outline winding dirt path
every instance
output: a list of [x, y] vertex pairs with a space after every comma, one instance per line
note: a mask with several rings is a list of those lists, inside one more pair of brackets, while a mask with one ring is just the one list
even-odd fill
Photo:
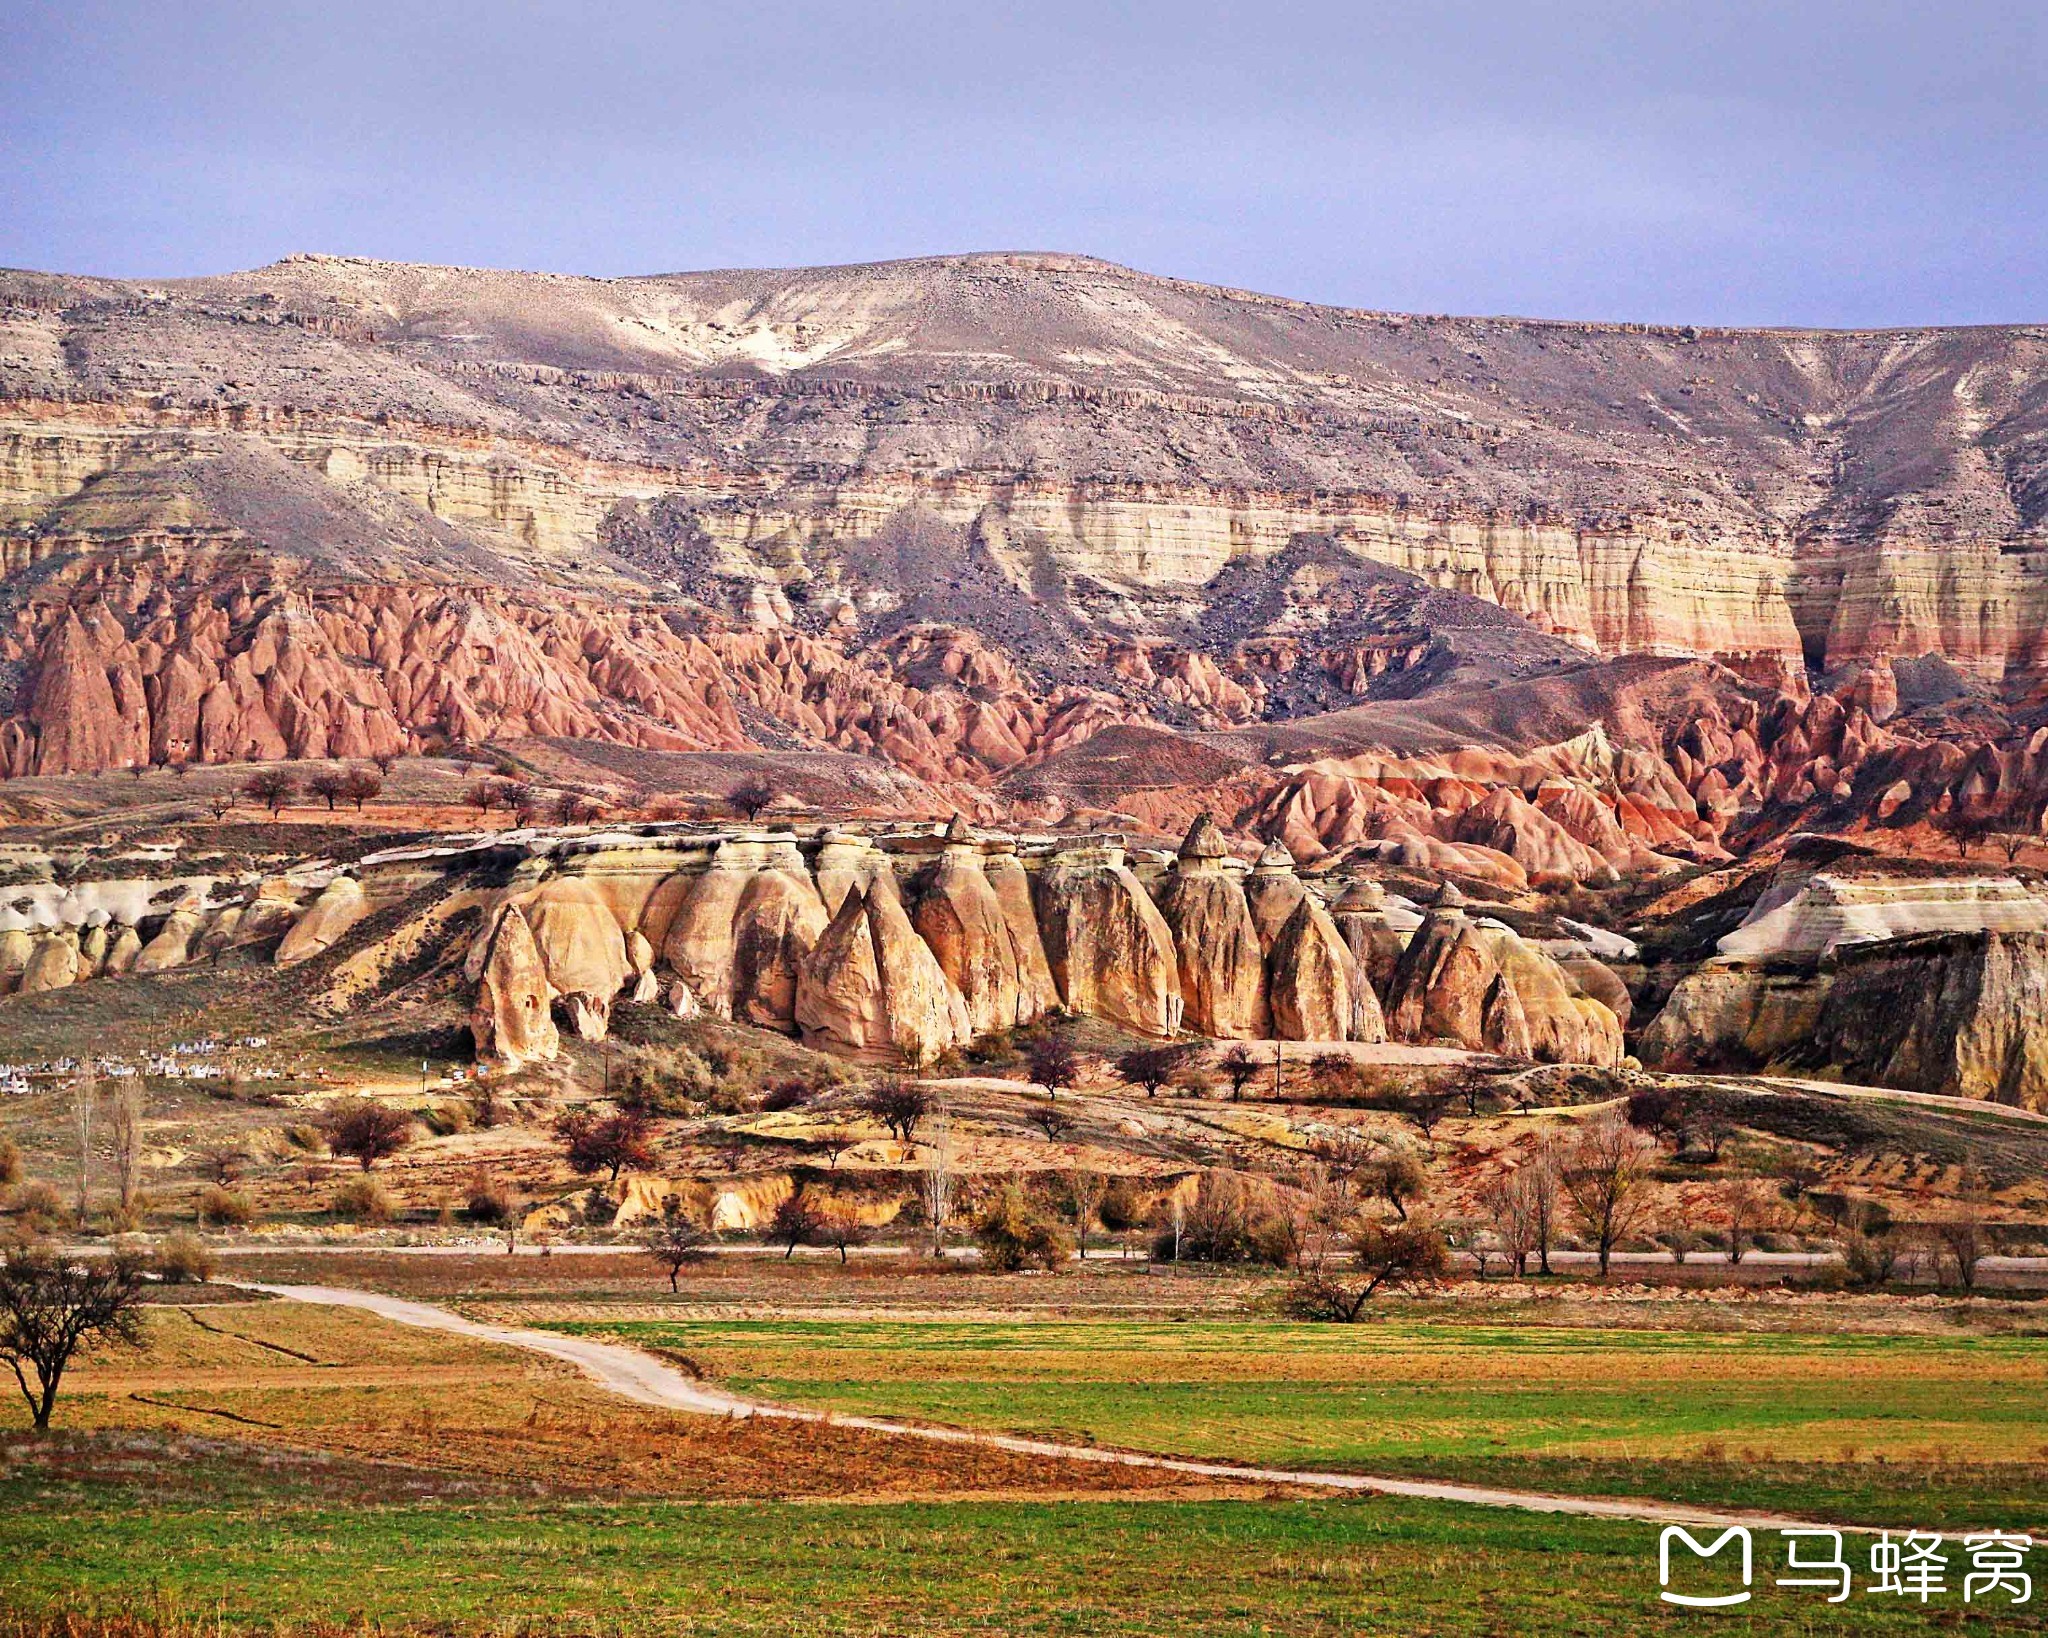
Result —
[[1465, 1504], [1663, 1524], [1747, 1525], [1752, 1528], [1811, 1527], [1815, 1521], [1639, 1500], [1572, 1497], [1467, 1484], [1337, 1472], [1268, 1468], [1107, 1449], [1024, 1437], [822, 1412], [755, 1401], [700, 1382], [630, 1346], [532, 1329], [479, 1322], [438, 1306], [356, 1289], [235, 1282], [248, 1289], [295, 1301], [360, 1309], [392, 1321], [540, 1353], [567, 1362], [611, 1392], [638, 1403], [700, 1414], [767, 1417], [817, 1423], [939, 1443], [980, 1445], [1023, 1455], [1156, 1469], [1221, 1480], [1373, 1493]]

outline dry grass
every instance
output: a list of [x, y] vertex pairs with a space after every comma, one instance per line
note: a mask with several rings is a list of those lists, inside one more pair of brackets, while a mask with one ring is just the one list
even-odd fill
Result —
[[698, 1416], [630, 1405], [584, 1381], [563, 1365], [523, 1352], [391, 1324], [366, 1314], [282, 1303], [160, 1308], [150, 1315], [148, 1347], [140, 1354], [110, 1353], [85, 1361], [69, 1381], [58, 1419], [72, 1431], [226, 1437], [274, 1449], [458, 1475], [535, 1493], [583, 1497], [796, 1498], [1217, 1493], [1160, 1473], [1040, 1460], [982, 1448], [920, 1446], [830, 1425]]

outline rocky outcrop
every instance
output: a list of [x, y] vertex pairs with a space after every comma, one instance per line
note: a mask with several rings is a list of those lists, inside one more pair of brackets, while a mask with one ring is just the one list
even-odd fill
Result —
[[687, 986], [701, 1007], [715, 1017], [733, 1017], [733, 929], [741, 898], [756, 868], [734, 843], [720, 846], [708, 869], [688, 884], [660, 945], [662, 962]]
[[1190, 827], [1169, 875], [1159, 889], [1158, 906], [1174, 937], [1185, 1028], [1219, 1039], [1249, 1040], [1266, 1038], [1271, 1027], [1266, 992], [1264, 946], [1222, 835], [1212, 817], [1205, 813]]
[[77, 931], [69, 929], [45, 935], [36, 941], [21, 974], [18, 986], [19, 993], [29, 994], [69, 987], [80, 979], [80, 954]]
[[867, 1059], [898, 1059], [919, 1066], [972, 1036], [966, 1005], [927, 946], [918, 938], [886, 878], [871, 888], [850, 890], [801, 968], [795, 1000], [795, 1017], [806, 1044]]
[[735, 907], [732, 925], [732, 989], [734, 1017], [759, 1026], [788, 1032], [796, 1027], [796, 999], [802, 966], [828, 925], [829, 918], [801, 858], [791, 846], [748, 880]]
[[206, 923], [205, 913], [196, 907], [184, 906], [173, 911], [138, 953], [132, 970], [140, 974], [170, 970], [185, 965], [192, 957], [194, 942], [203, 931]]
[[912, 924], [964, 1000], [971, 1029], [977, 1035], [1012, 1029], [1040, 1017], [1059, 1003], [1035, 923], [1026, 920], [1021, 929], [1012, 922], [964, 826], [956, 821], [940, 859], [922, 874], [912, 912]]
[[353, 877], [344, 875], [331, 881], [296, 920], [280, 942], [274, 958], [277, 965], [288, 966], [307, 960], [332, 946], [369, 913], [370, 905], [361, 883]]
[[1385, 1040], [1386, 1032], [1377, 1001], [1360, 979], [1356, 961], [1329, 915], [1311, 894], [1303, 898], [1275, 941], [1268, 958], [1268, 993], [1274, 1036], [1287, 1040]]
[[1765, 1067], [1813, 1038], [1826, 997], [1826, 986], [1810, 968], [1722, 959], [1706, 963], [1682, 979], [1640, 1036], [1637, 1052], [1647, 1066], [1671, 1070], [1714, 1069], [1747, 1072]]
[[561, 1043], [552, 1015], [553, 990], [529, 922], [516, 904], [502, 906], [470, 951], [465, 971], [476, 989], [469, 1022], [479, 1060], [507, 1070], [555, 1058]]
[[1729, 958], [1818, 960], [1847, 945], [1950, 931], [2048, 932], [2048, 901], [2014, 878], [1852, 876], [1824, 873], [1786, 878], [1780, 877], [1738, 928], [1718, 941], [1718, 953]]
[[1244, 892], [1263, 951], [1269, 953], [1284, 928], [1306, 896], [1307, 890], [1297, 874], [1295, 858], [1283, 842], [1274, 839], [1264, 848], [1244, 884]]
[[2048, 937], [2048, 933], [1981, 932], [1895, 940], [1846, 950], [1814, 1020], [1811, 1054], [1847, 1080], [2048, 1110]]
[[1136, 876], [1125, 866], [1123, 848], [1112, 844], [1061, 849], [1041, 871], [1033, 886], [1038, 921], [1052, 974], [1068, 1011], [1107, 1018], [1141, 1034], [1164, 1037], [1180, 1030], [1183, 1013], [1178, 957], [1172, 931]]
[[601, 1041], [608, 1033], [611, 1007], [630, 975], [624, 935], [607, 905], [588, 883], [571, 876], [551, 879], [515, 902], [529, 930], [547, 982], [580, 1039]]
[[1447, 884], [1399, 961], [1385, 997], [1386, 1025], [1396, 1040], [1448, 1040], [1473, 1049], [1550, 1062], [1619, 1063], [1623, 1050], [1621, 1024], [1606, 1007], [1577, 993], [1555, 962], [1500, 923], [1470, 918], [1457, 891]]

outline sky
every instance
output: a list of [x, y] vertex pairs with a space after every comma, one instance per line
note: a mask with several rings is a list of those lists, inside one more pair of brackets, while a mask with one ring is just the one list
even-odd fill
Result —
[[1173, 275], [1363, 308], [1720, 324], [1874, 325], [2048, 320], [2048, 5], [1883, 0], [1352, 3], [938, 0], [582, 0], [0, 2], [0, 265], [132, 277], [170, 277], [256, 266], [299, 251], [607, 275], [739, 266], [795, 266], [1001, 248], [1082, 252]]

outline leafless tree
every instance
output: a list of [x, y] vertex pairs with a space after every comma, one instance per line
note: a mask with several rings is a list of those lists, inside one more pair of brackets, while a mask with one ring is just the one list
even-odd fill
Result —
[[875, 1084], [862, 1098], [860, 1106], [876, 1118], [900, 1143], [913, 1143], [918, 1127], [930, 1111], [931, 1096], [924, 1087], [913, 1081], [892, 1077]]
[[1649, 1181], [1658, 1151], [1654, 1139], [1634, 1128], [1617, 1111], [1607, 1111], [1583, 1125], [1564, 1157], [1560, 1180], [1563, 1192], [1589, 1233], [1595, 1238], [1601, 1277], [1607, 1276], [1614, 1247], [1629, 1234], [1649, 1204]]
[[279, 768], [266, 768], [249, 777], [242, 786], [243, 793], [256, 803], [268, 810], [275, 819], [283, 807], [289, 804], [298, 793], [298, 782], [291, 774]]
[[144, 1269], [138, 1261], [122, 1255], [81, 1262], [44, 1245], [17, 1244], [0, 1251], [0, 1357], [12, 1368], [37, 1430], [48, 1429], [62, 1377], [78, 1349], [90, 1340], [139, 1347], [144, 1339], [138, 1310], [144, 1288]]
[[752, 823], [775, 801], [778, 793], [772, 781], [765, 775], [754, 775], [746, 779], [729, 794], [727, 801], [734, 812]]
[[1418, 1221], [1393, 1224], [1362, 1222], [1350, 1234], [1354, 1259], [1364, 1278], [1361, 1283], [1347, 1284], [1326, 1274], [1308, 1276], [1296, 1282], [1287, 1295], [1286, 1306], [1297, 1318], [1352, 1323], [1370, 1300], [1379, 1290], [1437, 1283], [1449, 1272], [1448, 1249], [1442, 1232], [1433, 1225]]
[[307, 787], [312, 796], [324, 801], [327, 810], [332, 813], [337, 802], [345, 797], [345, 777], [339, 770], [323, 770], [309, 777]]
[[663, 1200], [662, 1216], [650, 1223], [642, 1242], [647, 1253], [667, 1273], [672, 1293], [679, 1290], [678, 1281], [681, 1270], [705, 1261], [709, 1255], [703, 1231], [684, 1214], [680, 1200], [673, 1194]]
[[1489, 1181], [1480, 1193], [1480, 1204], [1505, 1256], [1518, 1277], [1526, 1275], [1529, 1258], [1536, 1246], [1536, 1229], [1531, 1192], [1522, 1177], [1522, 1167]]
[[1161, 1089], [1173, 1083], [1185, 1065], [1187, 1054], [1185, 1047], [1172, 1044], [1160, 1044], [1131, 1049], [1119, 1055], [1116, 1060], [1117, 1073], [1127, 1084], [1144, 1089], [1148, 1097], [1156, 1097]]
[[849, 1249], [866, 1245], [871, 1237], [871, 1231], [860, 1220], [851, 1206], [844, 1204], [834, 1204], [821, 1214], [819, 1234], [820, 1242], [837, 1250], [844, 1265], [847, 1261]]
[[767, 1236], [772, 1242], [784, 1244], [786, 1261], [799, 1245], [806, 1246], [820, 1244], [824, 1228], [823, 1214], [807, 1194], [800, 1190], [777, 1205]]
[[944, 1103], [936, 1102], [926, 1121], [921, 1191], [933, 1257], [944, 1256], [945, 1237], [951, 1221], [956, 1158], [954, 1152], [948, 1115]]
[[1218, 1068], [1229, 1084], [1233, 1101], [1241, 1099], [1245, 1090], [1260, 1074], [1262, 1067], [1245, 1044], [1240, 1042], [1232, 1046], [1218, 1061]]
[[1069, 1111], [1049, 1099], [1045, 1104], [1034, 1106], [1029, 1118], [1044, 1134], [1049, 1141], [1057, 1142], [1077, 1125], [1075, 1118]]
[[1055, 1028], [1031, 1041], [1027, 1047], [1026, 1058], [1031, 1079], [1046, 1088], [1049, 1095], [1055, 1099], [1062, 1088], [1071, 1090], [1077, 1083], [1081, 1071], [1080, 1057], [1070, 1032], [1063, 1028]]
[[1432, 1081], [1424, 1081], [1408, 1094], [1404, 1102], [1404, 1112], [1426, 1139], [1433, 1139], [1435, 1130], [1449, 1110], [1452, 1094], [1450, 1088]]
[[1556, 1240], [1561, 1199], [1562, 1161], [1555, 1144], [1546, 1137], [1532, 1160], [1517, 1170], [1517, 1185], [1523, 1192], [1529, 1214], [1530, 1228], [1540, 1274], [1551, 1275], [1550, 1255]]
[[1966, 1292], [1976, 1288], [1980, 1262], [1991, 1249], [1989, 1230], [1981, 1216], [1968, 1209], [1930, 1224], [1930, 1234], [1941, 1255], [1955, 1271], [1957, 1282]]
[[363, 767], [352, 767], [343, 774], [339, 793], [343, 799], [350, 801], [357, 812], [361, 812], [366, 802], [374, 799], [382, 793], [384, 779], [377, 773]]
[[1718, 1202], [1728, 1219], [1725, 1253], [1729, 1264], [1740, 1264], [1759, 1232], [1768, 1227], [1776, 1207], [1776, 1193], [1756, 1178], [1739, 1178], [1723, 1184], [1718, 1191]]
[[72, 1080], [72, 1112], [76, 1151], [74, 1218], [80, 1228], [84, 1227], [89, 1217], [93, 1143], [98, 1097], [97, 1075], [89, 1065], [79, 1069]]
[[839, 1157], [858, 1144], [860, 1140], [855, 1132], [843, 1127], [830, 1127], [822, 1130], [809, 1141], [827, 1155], [829, 1167], [835, 1170]]
[[609, 1116], [595, 1116], [584, 1110], [562, 1116], [556, 1123], [556, 1134], [565, 1144], [568, 1163], [580, 1176], [605, 1172], [608, 1182], [615, 1185], [622, 1171], [651, 1165], [655, 1158], [652, 1123], [644, 1112], [628, 1109]]
[[319, 1122], [332, 1153], [356, 1159], [365, 1173], [372, 1169], [376, 1161], [397, 1153], [410, 1143], [413, 1133], [413, 1121], [405, 1112], [366, 1098], [349, 1098], [328, 1107]]
[[140, 1213], [142, 1134], [145, 1095], [140, 1077], [132, 1077], [122, 1082], [112, 1101], [112, 1134], [118, 1196], [118, 1212], [123, 1225], [133, 1225]]
[[1099, 1215], [1108, 1185], [1108, 1179], [1103, 1173], [1086, 1168], [1076, 1167], [1065, 1173], [1063, 1179], [1063, 1191], [1074, 1220], [1077, 1245], [1085, 1261], [1089, 1235]]

